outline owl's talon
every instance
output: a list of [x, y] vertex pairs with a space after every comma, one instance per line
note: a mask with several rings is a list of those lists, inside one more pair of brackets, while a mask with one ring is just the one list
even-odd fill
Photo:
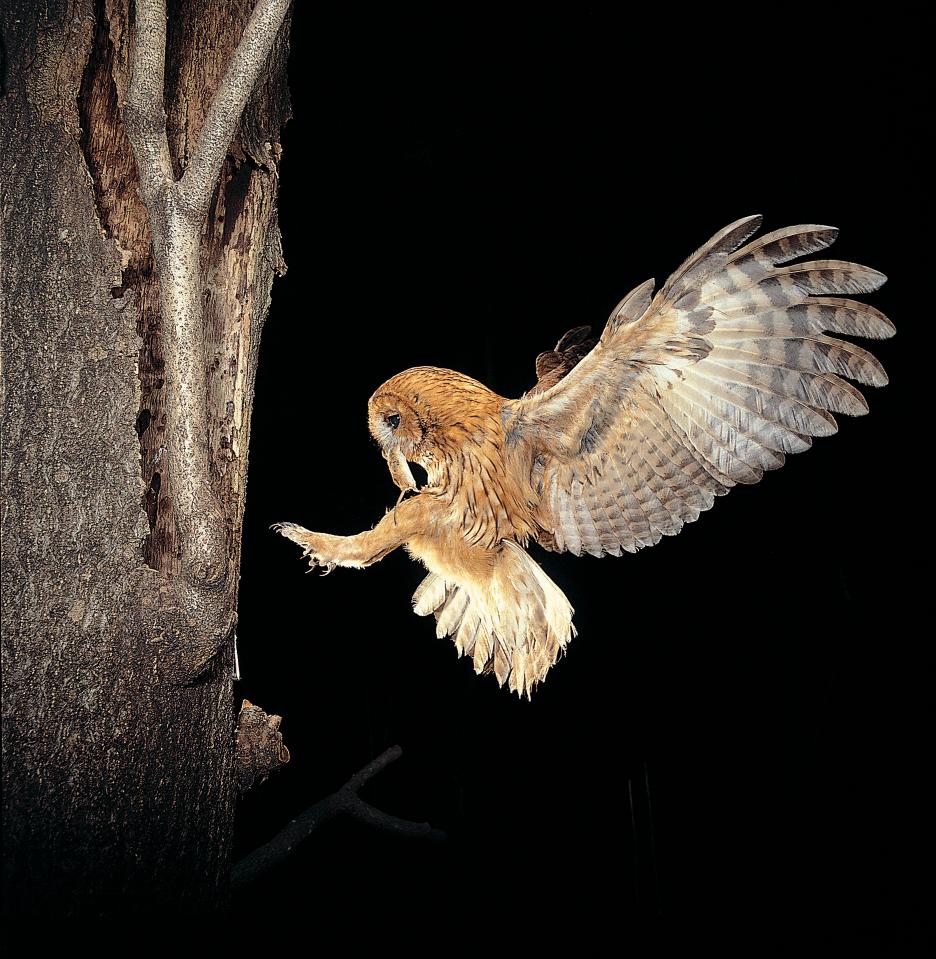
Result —
[[332, 572], [336, 568], [337, 564], [333, 562], [323, 564], [321, 575], [325, 576]]

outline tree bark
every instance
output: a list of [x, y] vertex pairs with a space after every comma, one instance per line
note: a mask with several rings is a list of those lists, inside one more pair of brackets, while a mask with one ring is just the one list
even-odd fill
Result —
[[[290, 114], [286, 77], [289, 16], [279, 29], [231, 145], [198, 135], [255, 5], [254, 0], [180, 0], [169, 5], [165, 60], [166, 139], [173, 181], [203, 182], [215, 154], [224, 161], [195, 235], [194, 315], [200, 315], [194, 346], [167, 323], [167, 233], [150, 213], [124, 120], [133, 124], [134, 28], [130, 0], [6, 0], [3, 34], [8, 59], [2, 110], [2, 344], [4, 908], [9, 913], [71, 915], [175, 910], [197, 912], [227, 902], [231, 832], [238, 785], [246, 776], [235, 764], [234, 631], [251, 409], [259, 339], [274, 275], [284, 271], [276, 213], [280, 129]], [[216, 563], [200, 561], [198, 542], [204, 524], [220, 529], [209, 550]], [[204, 379], [201, 391], [188, 389], [186, 369]], [[149, 4], [137, 0], [137, 21]], [[158, 69], [148, 80], [161, 90]]]

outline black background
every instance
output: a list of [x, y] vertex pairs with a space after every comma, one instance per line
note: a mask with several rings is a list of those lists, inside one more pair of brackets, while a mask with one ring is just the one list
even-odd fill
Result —
[[[252, 430], [239, 631], [242, 695], [280, 715], [293, 762], [243, 801], [236, 852], [247, 852], [389, 745], [400, 743], [405, 757], [367, 788], [366, 797], [388, 811], [447, 829], [443, 845], [400, 841], [337, 822], [297, 849], [290, 863], [236, 902], [244, 922], [295, 920], [357, 940], [369, 926], [416, 938], [441, 925], [443, 952], [476, 937], [489, 944], [571, 934], [582, 949], [606, 936], [623, 947], [648, 930], [662, 936], [700, 926], [800, 954], [803, 942], [857, 943], [884, 950], [919, 939], [926, 924], [923, 864], [927, 725], [921, 669], [925, 630], [909, 615], [906, 552], [926, 507], [927, 468], [909, 433], [909, 343], [921, 345], [923, 246], [916, 238], [922, 203], [922, 24], [915, 20], [773, 9], [609, 14], [579, 6], [521, 15], [477, 7], [458, 15], [296, 6], [291, 71], [294, 117], [285, 134], [280, 215], [289, 273], [276, 283], [262, 347]], [[366, 399], [383, 380], [411, 365], [457, 368], [510, 397], [533, 385], [533, 358], [574, 324], [601, 325], [620, 296], [651, 275], [660, 281], [723, 224], [753, 212], [765, 214], [765, 231], [796, 222], [832, 223], [843, 231], [831, 255], [870, 264], [892, 278], [870, 301], [894, 318], [898, 339], [870, 345], [892, 377], [887, 389], [864, 388], [872, 410], [753, 488], [738, 488], [679, 536], [634, 556], [598, 560], [532, 552], [575, 605], [579, 636], [529, 704], [474, 672], [409, 604], [423, 573], [401, 550], [370, 570], [306, 576], [297, 549], [267, 529], [281, 519], [340, 534], [368, 529], [396, 499], [386, 468], [366, 429]]]

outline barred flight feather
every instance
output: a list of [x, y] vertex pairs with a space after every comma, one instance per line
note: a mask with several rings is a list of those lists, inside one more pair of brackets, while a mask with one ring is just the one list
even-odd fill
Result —
[[836, 239], [839, 231], [833, 227], [810, 224], [805, 224], [783, 228], [764, 235], [733, 254], [728, 260], [729, 264], [745, 265], [749, 262], [754, 262], [765, 271], [769, 271], [772, 267], [809, 254], [820, 251], [830, 246]]
[[[750, 240], [760, 226], [760, 217], [747, 217], [724, 228], [682, 264], [650, 301], [651, 283], [636, 288], [613, 311], [597, 346], [550, 389], [506, 404], [509, 436], [552, 439], [538, 447], [549, 480], [539, 501], [538, 520], [545, 545], [577, 553], [615, 553], [653, 544], [693, 521], [734, 483], [750, 484], [783, 465], [786, 455], [806, 450], [814, 438], [836, 432], [834, 413], [860, 415], [868, 410], [864, 398], [845, 378], [876, 387], [888, 382], [882, 366], [867, 350], [826, 333], [842, 333], [880, 339], [893, 335], [893, 324], [877, 309], [841, 295], [878, 290], [886, 277], [869, 267], [831, 259], [781, 265], [828, 248], [838, 235], [834, 227], [812, 224], [787, 227]], [[578, 454], [585, 436], [589, 459]]]

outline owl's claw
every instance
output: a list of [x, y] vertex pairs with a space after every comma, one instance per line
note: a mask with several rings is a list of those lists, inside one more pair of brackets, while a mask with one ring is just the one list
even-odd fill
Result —
[[320, 569], [322, 575], [328, 575], [338, 566], [347, 566], [359, 568], [370, 564], [369, 556], [358, 557], [358, 541], [361, 537], [347, 537], [313, 532], [295, 524], [283, 523], [273, 527], [282, 535], [301, 547], [303, 556], [308, 559], [309, 566], [308, 573], [315, 569]]
[[338, 565], [335, 561], [331, 561], [323, 559], [320, 554], [310, 547], [306, 547], [303, 551], [303, 556], [309, 558], [309, 569], [305, 572], [309, 573], [317, 569], [321, 569], [321, 575], [324, 576], [332, 572]]

